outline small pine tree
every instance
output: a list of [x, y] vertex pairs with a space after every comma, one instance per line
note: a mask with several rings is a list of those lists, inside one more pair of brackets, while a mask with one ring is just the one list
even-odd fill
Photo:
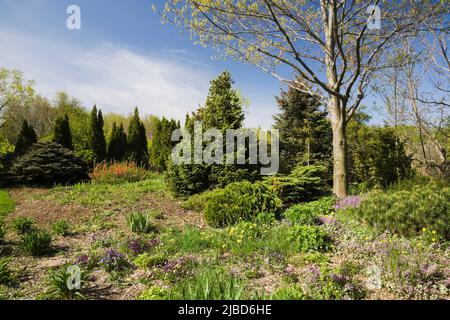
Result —
[[90, 147], [94, 154], [96, 162], [100, 162], [106, 159], [106, 142], [103, 129], [104, 122], [103, 121], [102, 112], [100, 111], [97, 112], [97, 108], [95, 105], [91, 113], [90, 140]]
[[59, 118], [55, 121], [54, 133], [53, 142], [57, 143], [68, 149], [73, 150], [72, 137], [70, 126], [69, 118], [67, 114], [63, 117]]
[[128, 151], [129, 159], [134, 162], [138, 165], [144, 167], [148, 167], [148, 143], [146, 134], [146, 130], [141, 120], [140, 120], [138, 108], [136, 108], [134, 114], [131, 119], [128, 131]]
[[108, 160], [112, 162], [118, 161], [122, 161], [125, 159], [127, 147], [127, 137], [122, 123], [118, 128], [114, 121], [112, 128], [110, 140], [108, 147]]
[[22, 126], [21, 130], [18, 137], [15, 147], [15, 151], [14, 151], [16, 155], [21, 155], [25, 153], [31, 146], [37, 142], [37, 136], [32, 126], [29, 125], [27, 120], [24, 120]]

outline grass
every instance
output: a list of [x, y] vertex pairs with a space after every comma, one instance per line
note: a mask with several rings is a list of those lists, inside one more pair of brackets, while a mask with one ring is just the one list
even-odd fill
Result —
[[151, 179], [137, 182], [129, 182], [121, 184], [95, 183], [96, 184], [83, 183], [70, 187], [58, 187], [51, 191], [49, 195], [45, 195], [45, 198], [49, 196], [57, 201], [59, 205], [75, 204], [92, 207], [105, 206], [114, 204], [124, 206], [138, 202], [145, 194], [151, 193], [157, 196], [162, 196], [166, 195], [166, 189], [164, 181], [162, 177], [158, 175], [154, 175]]
[[5, 216], [10, 213], [14, 211], [15, 207], [15, 203], [14, 202], [10, 197], [7, 191], [5, 190], [0, 189], [0, 218]]

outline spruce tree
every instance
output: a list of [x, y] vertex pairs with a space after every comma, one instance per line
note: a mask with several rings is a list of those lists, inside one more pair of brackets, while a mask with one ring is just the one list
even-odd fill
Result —
[[108, 159], [113, 162], [118, 161], [122, 161], [125, 159], [127, 147], [127, 139], [122, 122], [118, 128], [114, 121], [111, 133], [110, 141], [108, 147]]
[[331, 169], [331, 163], [332, 151], [331, 147], [332, 137], [331, 125], [327, 118], [327, 112], [322, 110], [319, 100], [315, 97], [289, 87], [288, 91], [283, 91], [280, 97], [276, 98], [281, 113], [274, 117], [275, 123], [274, 127], [280, 131], [280, 147], [282, 171], [287, 172], [291, 171], [297, 165], [310, 165], [319, 163], [324, 164]]
[[31, 146], [37, 142], [37, 136], [32, 126], [29, 125], [27, 120], [23, 120], [22, 127], [17, 140], [15, 147], [15, 151], [14, 151], [16, 155], [21, 155], [25, 153]]
[[187, 121], [201, 121], [205, 129], [212, 128], [216, 128], [223, 132], [228, 129], [238, 129], [242, 127], [244, 119], [244, 114], [242, 106], [242, 101], [237, 91], [233, 87], [234, 82], [229, 72], [225, 71], [215, 79], [211, 81], [211, 84], [205, 105], [205, 106], [199, 109], [190, 119], [188, 117]]
[[57, 143], [68, 149], [73, 150], [72, 137], [68, 115], [67, 114], [63, 117], [58, 118], [55, 122], [54, 133], [53, 142]]
[[179, 125], [175, 120], [169, 120], [164, 117], [162, 119], [157, 121], [151, 142], [151, 146], [149, 152], [150, 164], [153, 169], [161, 172], [166, 170], [167, 166], [166, 163], [170, 156], [173, 148], [176, 143], [171, 141], [173, 131], [181, 127]]
[[97, 112], [97, 108], [95, 105], [91, 113], [91, 117], [90, 122], [91, 122], [90, 129], [90, 147], [94, 155], [96, 162], [100, 162], [106, 159], [106, 142], [103, 129], [104, 124], [101, 110]]
[[138, 165], [144, 167], [148, 167], [148, 143], [146, 134], [146, 130], [141, 120], [140, 120], [138, 108], [135, 108], [134, 114], [131, 119], [129, 126], [128, 133], [128, 151], [129, 159], [134, 162]]

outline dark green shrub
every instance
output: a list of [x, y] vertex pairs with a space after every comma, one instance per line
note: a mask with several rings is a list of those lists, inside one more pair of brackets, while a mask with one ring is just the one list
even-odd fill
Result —
[[35, 222], [31, 218], [25, 217], [16, 217], [12, 222], [12, 226], [15, 231], [20, 235], [24, 235], [33, 232], [35, 229]]
[[52, 239], [51, 235], [47, 231], [37, 230], [30, 233], [23, 235], [21, 239], [21, 248], [25, 254], [39, 257], [44, 255], [49, 252]]
[[25, 153], [31, 146], [37, 142], [37, 136], [32, 126], [30, 126], [26, 120], [24, 120], [22, 126], [21, 130], [17, 139], [14, 152], [17, 155], [21, 155]]
[[75, 156], [73, 152], [55, 143], [35, 143], [26, 154], [16, 159], [9, 172], [11, 182], [28, 185], [44, 185], [67, 184], [71, 184], [89, 179], [86, 165], [82, 160]]
[[292, 171], [292, 173], [286, 176], [279, 176], [270, 178], [266, 181], [276, 192], [284, 204], [289, 204], [313, 201], [318, 199], [329, 193], [330, 189], [327, 183], [327, 168], [324, 166], [316, 166], [299, 166]]
[[301, 225], [313, 225], [316, 223], [319, 216], [331, 214], [333, 211], [333, 206], [335, 203], [335, 199], [331, 197], [325, 197], [320, 200], [298, 205], [294, 205], [285, 211], [285, 216], [291, 223]]
[[302, 205], [295, 205], [286, 210], [284, 214], [286, 219], [290, 221], [292, 224], [303, 225], [312, 225], [316, 224], [318, 217], [318, 216], [315, 212], [312, 207], [306, 204]]
[[331, 241], [328, 235], [322, 228], [315, 226], [311, 226], [295, 225], [289, 229], [288, 235], [288, 239], [293, 242], [295, 246], [300, 252], [319, 251], [327, 251], [331, 249]]
[[53, 142], [57, 143], [68, 149], [73, 150], [72, 137], [70, 126], [69, 118], [67, 114], [64, 115], [66, 116], [56, 119], [55, 123], [54, 130]]
[[260, 212], [277, 212], [281, 206], [281, 201], [273, 191], [265, 184], [258, 182], [253, 184], [247, 181], [235, 183], [229, 185], [223, 189], [217, 189], [212, 191], [209, 199], [206, 205], [205, 212], [205, 218], [208, 224], [211, 226], [220, 228], [235, 224], [242, 220], [246, 221], [254, 219]]
[[412, 190], [380, 192], [375, 192], [371, 194], [364, 200], [359, 208], [351, 209], [361, 220], [382, 231], [387, 230], [405, 236], [414, 236], [420, 234], [423, 228], [435, 231], [437, 235], [450, 241], [450, 188], [443, 188], [439, 186], [430, 185], [414, 187]]

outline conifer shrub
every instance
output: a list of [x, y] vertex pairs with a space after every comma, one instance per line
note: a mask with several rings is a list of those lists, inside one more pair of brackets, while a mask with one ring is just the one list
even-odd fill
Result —
[[266, 184], [259, 182], [253, 183], [246, 181], [237, 183], [233, 183], [222, 189], [217, 189], [212, 191], [207, 202], [204, 213], [207, 223], [213, 227], [221, 228], [236, 224], [241, 221], [248, 221], [254, 219], [259, 214], [263, 212], [278, 212], [281, 207], [282, 203], [278, 196]]
[[290, 204], [314, 201], [330, 193], [330, 188], [327, 182], [328, 180], [328, 172], [326, 166], [316, 165], [311, 166], [297, 166], [289, 175], [272, 177], [266, 180], [266, 183], [272, 187], [283, 202], [285, 204]]
[[17, 158], [9, 170], [8, 177], [11, 183], [26, 185], [44, 185], [67, 184], [73, 184], [88, 179], [88, 172], [86, 164], [70, 150], [65, 148], [58, 144], [54, 143], [36, 143], [31, 147], [27, 153]]
[[431, 184], [427, 186], [417, 186], [409, 190], [400, 190], [384, 192], [379, 191], [369, 194], [358, 208], [347, 209], [354, 214], [361, 220], [382, 231], [386, 230], [404, 236], [415, 236], [423, 233], [423, 230], [431, 230], [435, 235], [435, 239], [442, 238], [450, 241], [450, 188]]

